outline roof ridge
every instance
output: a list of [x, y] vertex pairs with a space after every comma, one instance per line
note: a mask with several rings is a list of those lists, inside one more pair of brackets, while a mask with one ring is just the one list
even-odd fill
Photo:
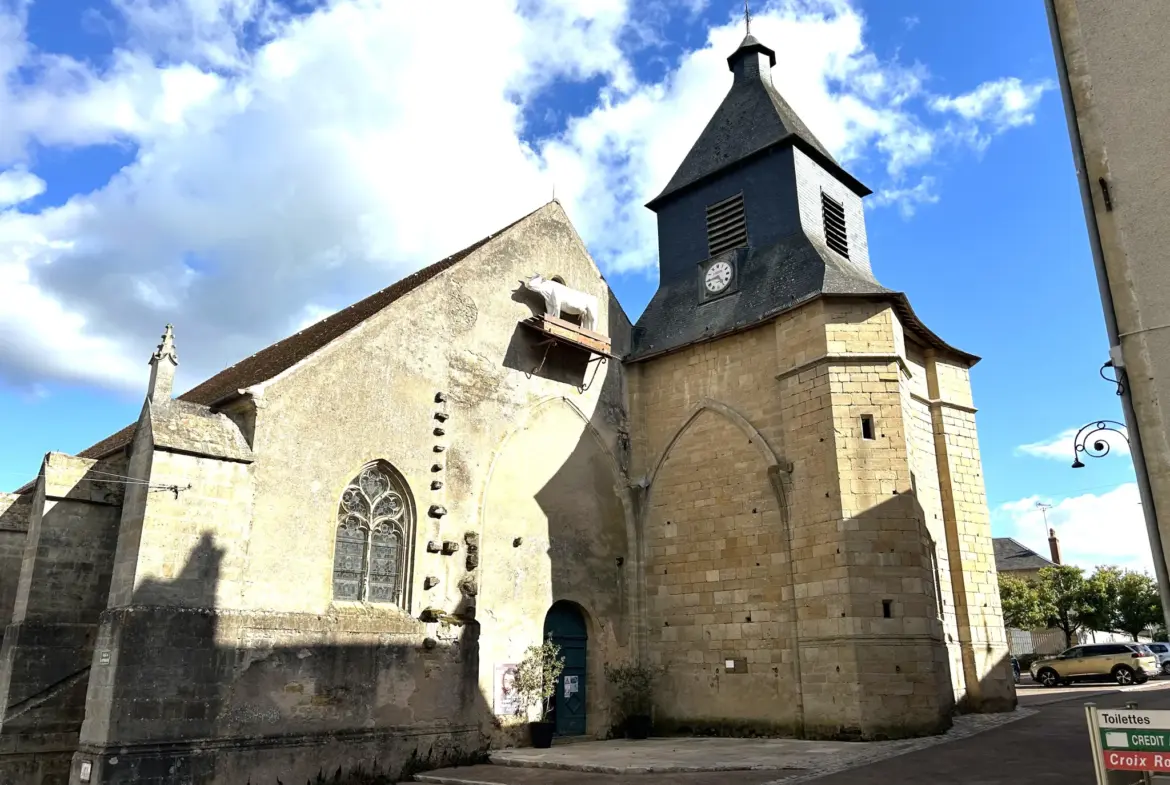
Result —
[[[386, 287], [236, 362], [177, 397], [179, 401], [210, 406], [239, 390], [271, 379], [355, 328], [394, 302], [464, 259], [485, 245], [552, 204], [552, 200], [461, 250], [410, 274]], [[129, 443], [137, 423], [128, 426], [78, 453], [77, 457], [92, 458], [105, 457]]]

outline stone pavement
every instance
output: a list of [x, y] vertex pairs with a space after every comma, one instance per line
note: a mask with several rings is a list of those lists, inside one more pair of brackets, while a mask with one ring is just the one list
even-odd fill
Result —
[[1104, 684], [1044, 691], [1020, 689], [1021, 709], [1010, 715], [975, 715], [957, 718], [955, 727], [943, 737], [872, 743], [808, 742], [795, 740], [688, 738], [653, 739], [642, 742], [612, 741], [558, 745], [550, 750], [519, 749], [498, 751], [491, 756], [496, 765], [448, 769], [415, 776], [417, 781], [453, 785], [709, 785], [795, 785], [809, 781], [819, 785], [930, 785], [943, 781], [960, 785], [1009, 785], [1030, 784], [1093, 785], [1094, 779], [1082, 705], [1089, 700], [1105, 708], [1136, 701], [1141, 708], [1170, 709], [1170, 682], [1160, 681], [1121, 691]]
[[773, 782], [792, 783], [968, 737], [1030, 716], [1036, 710], [1023, 708], [1012, 714], [974, 715], [957, 718], [954, 727], [944, 736], [871, 743], [805, 741], [789, 739], [668, 738], [633, 742], [624, 740], [557, 745], [548, 750], [521, 748], [497, 751], [491, 755], [492, 765], [455, 768], [415, 775], [416, 781], [450, 785], [523, 785], [540, 782], [550, 785], [616, 785], [620, 783], [700, 785], [723, 783], [730, 785], [754, 785]]

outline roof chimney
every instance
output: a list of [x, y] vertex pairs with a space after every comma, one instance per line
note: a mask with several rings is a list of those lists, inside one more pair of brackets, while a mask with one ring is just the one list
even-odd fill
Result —
[[153, 405], [171, 400], [173, 388], [175, 369], [178, 363], [174, 340], [172, 325], [167, 324], [161, 342], [150, 359], [151, 373], [147, 397]]
[[1055, 530], [1050, 528], [1048, 541], [1050, 548], [1051, 560], [1054, 564], [1058, 565], [1062, 564], [1061, 559], [1059, 541], [1055, 533]]

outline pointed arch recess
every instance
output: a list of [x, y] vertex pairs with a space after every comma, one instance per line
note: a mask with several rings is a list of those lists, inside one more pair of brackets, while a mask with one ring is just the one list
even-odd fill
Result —
[[[569, 398], [554, 395], [536, 401], [523, 409], [521, 414], [497, 445], [488, 468], [480, 493], [479, 510], [480, 527], [486, 526], [489, 518], [488, 503], [490, 490], [499, 462], [511, 440], [534, 419], [535, 415], [546, 406], [558, 403], [562, 403], [575, 413], [606, 458], [614, 481], [614, 491], [622, 507], [626, 537], [627, 558], [635, 571], [640, 568], [640, 545], [635, 509], [631, 502], [630, 494], [632, 489], [627, 476], [621, 469], [617, 459], [601, 434], [581, 409]], [[633, 623], [631, 629], [637, 629], [641, 619], [638, 592], [631, 590], [628, 594], [628, 612]], [[573, 601], [587, 611], [587, 620], [597, 619], [589, 605], [581, 598], [573, 595], [555, 598]], [[635, 576], [634, 587], [639, 578]]]
[[712, 399], [702, 399], [687, 415], [666, 444], [656, 460], [652, 465], [642, 484], [647, 489], [651, 488], [662, 466], [678, 441], [704, 411], [709, 411], [723, 416], [743, 432], [756, 447], [767, 464], [770, 474], [779, 471], [788, 473], [793, 470], [790, 462], [779, 459], [762, 435], [746, 418], [727, 405]]
[[535, 413], [549, 404], [563, 403], [580, 419], [606, 457], [611, 469], [616, 489], [621, 487], [622, 474], [618, 463], [612, 451], [600, 433], [578, 406], [571, 400], [563, 396], [551, 396], [532, 403], [523, 410], [521, 415], [501, 440], [494, 451], [485, 479], [481, 493], [480, 508], [480, 521], [486, 520], [488, 491], [499, 460], [512, 438], [532, 420]]

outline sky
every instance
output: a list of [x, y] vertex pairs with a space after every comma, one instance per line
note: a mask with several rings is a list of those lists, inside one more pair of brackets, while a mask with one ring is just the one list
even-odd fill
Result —
[[[14, 489], [35, 475], [46, 451], [78, 452], [136, 419], [148, 379], [147, 362], [166, 323], [174, 323], [180, 362], [175, 389], [184, 391], [228, 365], [504, 226], [557, 195], [632, 319], [639, 315], [657, 286], [655, 222], [644, 203], [661, 190], [731, 85], [726, 60], [744, 34], [739, 0], [448, 0], [442, 4], [356, 0], [0, 0], [0, 488]], [[1073, 470], [1072, 434], [1088, 421], [1122, 418], [1115, 388], [1098, 375], [1108, 350], [1043, 4], [1004, 0], [944, 4], [932, 0], [755, 0], [751, 31], [777, 52], [773, 83], [837, 159], [875, 192], [865, 202], [872, 265], [882, 284], [907, 293], [920, 317], [945, 340], [984, 358], [972, 371], [992, 529], [1047, 554], [1045, 522], [1058, 530], [1066, 563], [1152, 569], [1133, 472], [1121, 440], [1110, 455]]]

